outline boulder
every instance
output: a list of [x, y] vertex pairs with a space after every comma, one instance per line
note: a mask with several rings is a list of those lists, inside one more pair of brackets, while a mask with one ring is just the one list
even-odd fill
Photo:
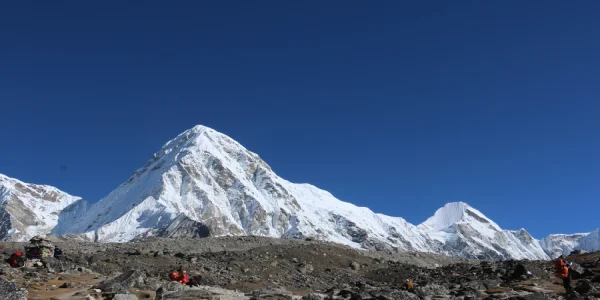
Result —
[[0, 278], [0, 299], [7, 300], [27, 300], [28, 291], [25, 289], [19, 287], [13, 282], [7, 280], [3, 278]]
[[583, 279], [579, 280], [574, 288], [574, 290], [581, 294], [584, 294], [595, 293], [599, 291], [597, 289], [592, 282], [586, 279]]
[[138, 300], [138, 299], [135, 295], [131, 294], [116, 294], [113, 299], [114, 300]]
[[156, 300], [165, 300], [188, 299], [210, 299], [233, 300], [247, 300], [248, 298], [242, 293], [237, 292], [220, 288], [203, 286], [204, 287], [186, 289], [174, 292], [163, 292], [159, 293], [157, 290]]
[[326, 296], [321, 294], [309, 293], [301, 298], [301, 300], [324, 300]]
[[534, 294], [523, 295], [515, 297], [508, 298], [507, 300], [550, 300], [554, 298], [550, 298], [548, 295], [541, 293], [532, 293]]
[[305, 264], [307, 265], [301, 265], [298, 269], [299, 272], [303, 274], [308, 274], [313, 272], [314, 271], [314, 267], [310, 264]]
[[63, 283], [60, 287], [59, 285], [59, 288], [75, 288], [75, 285], [74, 284], [70, 282], [65, 282], [67, 283]]
[[354, 262], [351, 262], [349, 266], [354, 270], [357, 271], [359, 271], [361, 266], [360, 265], [359, 263], [352, 261]]
[[255, 291], [252, 294], [252, 298], [250, 299], [292, 299], [294, 295], [290, 292], [286, 290], [272, 287], [268, 287], [263, 289]]
[[449, 289], [444, 286], [436, 284], [427, 284], [429, 285], [415, 287], [415, 294], [422, 298], [425, 297], [430, 296], [449, 295], [450, 292]]
[[100, 282], [98, 286], [102, 291], [118, 293], [127, 293], [130, 288], [134, 288], [143, 289], [145, 284], [146, 274], [138, 270], [129, 270], [114, 278]]

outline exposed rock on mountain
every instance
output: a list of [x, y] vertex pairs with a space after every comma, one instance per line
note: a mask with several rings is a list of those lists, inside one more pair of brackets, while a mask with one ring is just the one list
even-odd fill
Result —
[[28, 240], [35, 235], [48, 234], [58, 225], [58, 216], [64, 208], [79, 200], [79, 197], [72, 196], [59, 190], [55, 187], [25, 183], [15, 179], [0, 174], [0, 240], [8, 240], [21, 241]]

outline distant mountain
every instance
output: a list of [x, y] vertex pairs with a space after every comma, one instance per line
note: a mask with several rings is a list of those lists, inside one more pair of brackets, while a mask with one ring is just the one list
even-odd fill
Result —
[[444, 244], [443, 253], [465, 257], [498, 258], [540, 259], [548, 257], [540, 245], [528, 232], [523, 229], [516, 231], [503, 230], [495, 223], [477, 210], [462, 202], [450, 203], [441, 208], [430, 218], [417, 227], [434, 240]]
[[540, 240], [540, 244], [545, 250], [550, 257], [557, 257], [562, 254], [568, 254], [575, 249], [582, 249], [591, 252], [596, 251], [600, 251], [600, 228], [590, 233], [568, 234], [552, 234]]
[[[310, 237], [348, 245], [357, 248], [397, 251], [410, 250], [440, 253], [464, 257], [503, 259], [544, 259], [555, 255], [558, 243], [562, 252], [568, 249], [595, 247], [600, 239], [597, 232], [573, 237], [552, 236], [540, 241], [536, 240], [523, 229], [516, 231], [504, 230], [477, 210], [464, 203], [450, 203], [441, 208], [425, 222], [416, 226], [400, 218], [377, 214], [368, 209], [338, 200], [331, 194], [308, 184], [295, 184], [281, 178], [256, 154], [249, 151], [229, 137], [205, 126], [196, 126], [166, 143], [143, 168], [138, 170], [124, 183], [100, 201], [92, 204], [49, 187], [60, 196], [59, 204], [43, 210], [31, 210], [24, 214], [46, 221], [44, 226], [29, 224], [21, 217], [22, 222], [11, 221], [10, 214], [5, 214], [0, 220], [4, 222], [2, 239], [24, 239], [34, 234], [51, 232], [56, 235], [76, 235], [89, 240], [105, 242], [122, 242], [149, 236], [192, 237], [235, 235], [253, 235], [289, 238], [303, 238]], [[11, 197], [1, 196], [3, 208], [7, 202], [39, 206], [45, 196], [11, 192]]]
[[79, 200], [79, 197], [72, 196], [59, 190], [54, 187], [41, 185], [29, 184], [20, 181], [0, 174], [0, 240], [8, 240], [23, 241], [40, 234], [44, 235], [49, 233], [58, 225], [58, 216], [64, 208]]

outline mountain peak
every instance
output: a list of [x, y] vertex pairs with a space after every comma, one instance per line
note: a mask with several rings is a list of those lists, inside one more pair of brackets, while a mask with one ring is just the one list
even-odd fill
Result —
[[491, 225], [494, 229], [501, 230], [500, 227], [488, 218], [482, 213], [465, 202], [451, 202], [438, 209], [434, 215], [418, 226], [421, 228], [427, 230], [442, 230], [458, 223], [482, 223]]

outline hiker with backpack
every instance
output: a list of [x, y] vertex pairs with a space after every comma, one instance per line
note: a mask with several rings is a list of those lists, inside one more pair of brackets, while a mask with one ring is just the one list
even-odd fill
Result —
[[571, 273], [570, 271], [573, 263], [566, 260], [563, 254], [554, 261], [555, 267], [555, 276], [563, 280], [563, 285], [567, 293], [567, 294], [571, 292], [573, 290], [571, 282]]

